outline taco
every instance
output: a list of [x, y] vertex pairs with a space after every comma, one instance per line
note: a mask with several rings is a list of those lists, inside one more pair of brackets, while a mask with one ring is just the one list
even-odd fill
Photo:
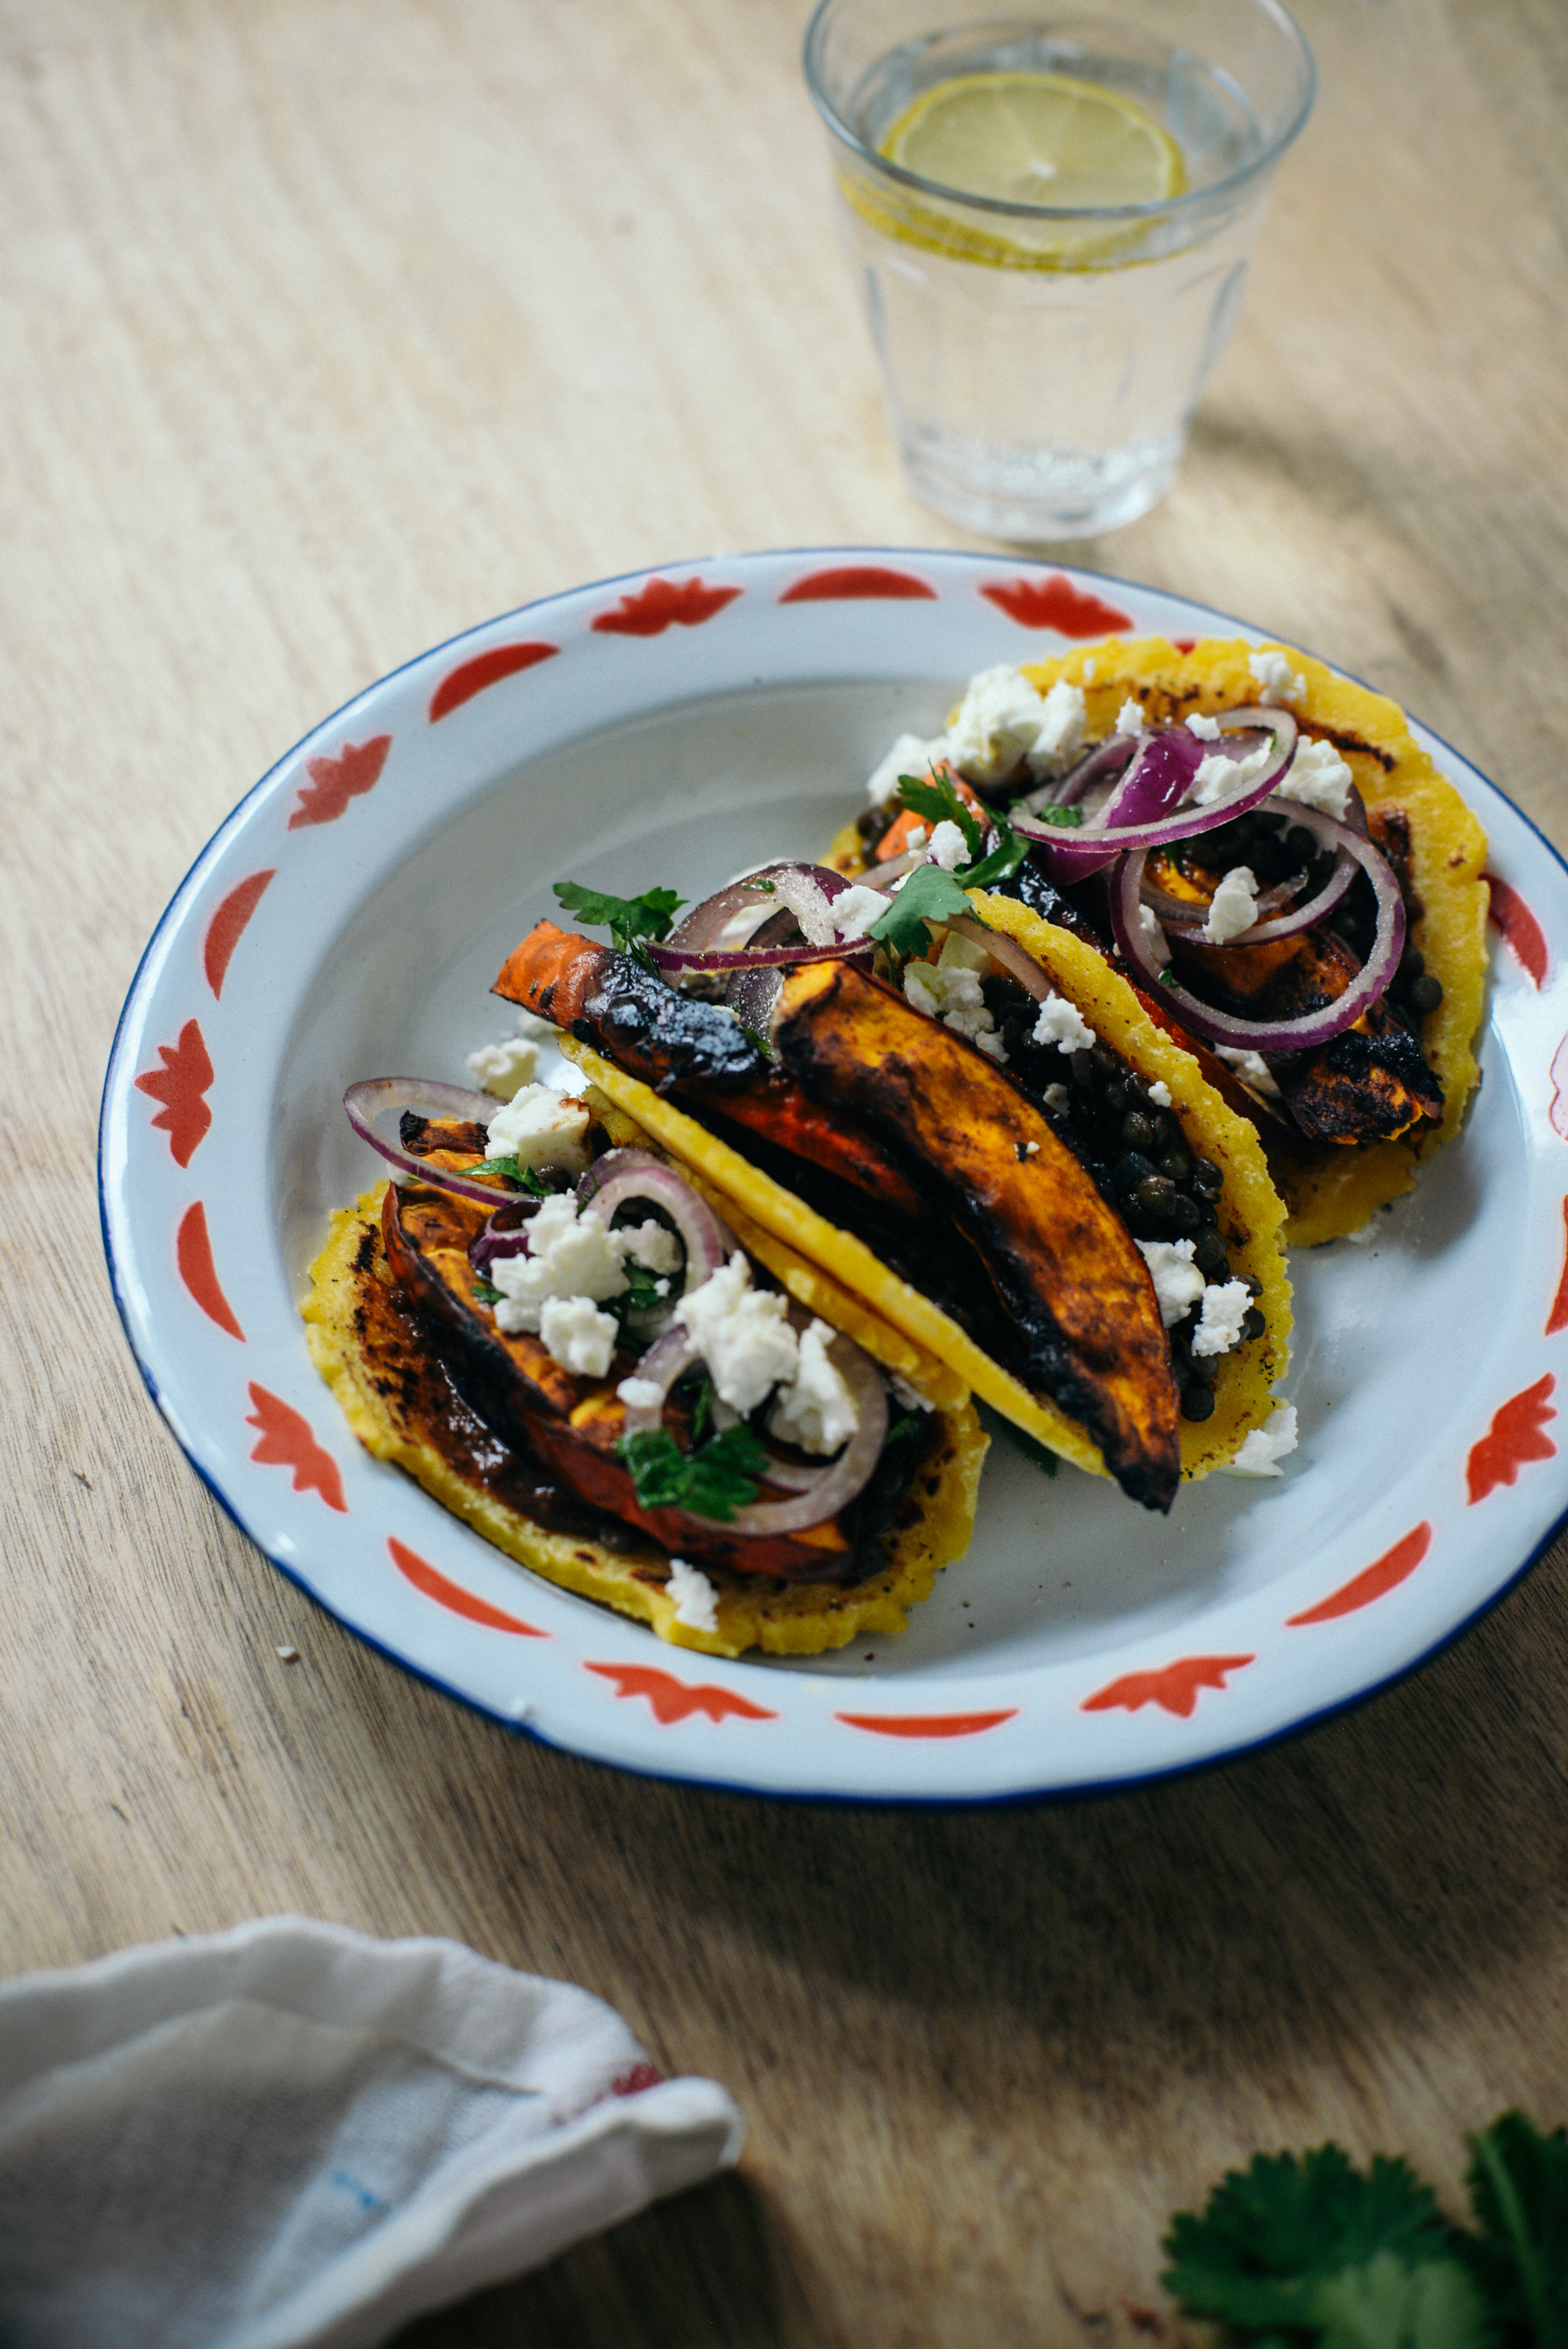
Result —
[[932, 771], [998, 836], [1025, 840], [1027, 851], [996, 885], [1047, 923], [1083, 937], [1129, 979], [1151, 1018], [1193, 1050], [1207, 1079], [1256, 1127], [1290, 1214], [1286, 1240], [1307, 1246], [1351, 1233], [1414, 1183], [1418, 1165], [1458, 1132], [1478, 1077], [1472, 1044], [1484, 1010], [1486, 838], [1475, 817], [1418, 746], [1398, 706], [1290, 649], [1208, 638], [1181, 652], [1165, 640], [1109, 640], [1026, 668], [983, 671], [936, 741], [903, 737], [870, 782], [871, 807], [836, 840], [829, 863], [846, 874], [886, 880], [912, 860], [911, 837], [927, 830]]
[[1255, 1133], [1144, 1013], [1130, 986], [1087, 946], [1041, 922], [1018, 943], [1027, 909], [959, 885], [986, 874], [975, 860], [959, 881], [938, 866], [898, 897], [851, 888], [826, 868], [762, 867], [697, 907], [670, 934], [673, 892], [626, 902], [562, 885], [562, 904], [613, 930], [611, 947], [541, 921], [502, 968], [494, 991], [567, 1031], [564, 1045], [596, 1085], [711, 1189], [917, 1344], [1025, 1435], [1156, 1509], [1169, 1509], [1182, 1475], [1199, 1477], [1263, 1443], [1288, 1358], [1289, 1294], [1277, 1239], [1283, 1216]]
[[[867, 1634], [894, 1632], [969, 1542], [986, 1441], [961, 1380], [826, 1276], [670, 1163], [655, 1142], [602, 1094], [581, 1101], [536, 1085], [504, 1114], [496, 1102], [450, 1087], [393, 1080], [350, 1088], [349, 1113], [400, 1174], [335, 1215], [304, 1309], [312, 1352], [358, 1437], [526, 1568], [648, 1624], [665, 1640], [716, 1653], [814, 1654]], [[394, 1106], [403, 1111], [395, 1145], [375, 1125]]]

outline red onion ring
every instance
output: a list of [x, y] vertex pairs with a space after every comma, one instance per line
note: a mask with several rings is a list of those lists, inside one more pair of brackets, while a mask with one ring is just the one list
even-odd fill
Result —
[[[1116, 853], [1159, 848], [1202, 833], [1260, 804], [1273, 791], [1294, 754], [1297, 733], [1295, 719], [1284, 709], [1259, 707], [1224, 712], [1216, 719], [1222, 732], [1268, 730], [1274, 735], [1274, 751], [1259, 776], [1203, 806], [1183, 805], [1160, 818], [1109, 827], [1107, 813], [1134, 784], [1130, 775], [1111, 799], [1075, 833], [1020, 815], [1013, 818], [1014, 828], [1049, 851], [1044, 861], [1052, 876], [1066, 885], [1103, 866]], [[1150, 788], [1162, 791], [1171, 778], [1168, 759], [1150, 777]], [[1170, 742], [1171, 735], [1152, 739]]]
[[[858, 1495], [871, 1477], [885, 1440], [888, 1423], [887, 1390], [881, 1373], [863, 1351], [841, 1332], [829, 1350], [851, 1392], [859, 1413], [859, 1425], [837, 1460], [817, 1471], [788, 1470], [790, 1484], [810, 1474], [812, 1479], [784, 1502], [758, 1502], [740, 1508], [733, 1523], [737, 1533], [759, 1537], [801, 1531], [832, 1518]], [[764, 1471], [765, 1479], [773, 1480], [773, 1467]], [[776, 1464], [782, 1473], [787, 1464]]]
[[696, 1345], [684, 1327], [678, 1325], [665, 1333], [642, 1358], [633, 1376], [659, 1388], [658, 1401], [651, 1404], [626, 1405], [624, 1433], [627, 1437], [657, 1429], [661, 1425], [665, 1402], [672, 1387], [700, 1358]]
[[1146, 851], [1128, 855], [1112, 882], [1109, 897], [1119, 949], [1140, 976], [1193, 1033], [1210, 1041], [1271, 1053], [1291, 1053], [1311, 1049], [1348, 1030], [1385, 990], [1397, 970], [1406, 935], [1406, 914], [1397, 880], [1379, 851], [1336, 820], [1293, 802], [1290, 807], [1322, 838], [1326, 833], [1367, 873], [1377, 900], [1377, 925], [1371, 951], [1357, 979], [1330, 1005], [1289, 1021], [1253, 1021], [1213, 1009], [1163, 973], [1143, 940], [1138, 914]]
[[[1263, 919], [1224, 944], [1250, 946], [1267, 943], [1299, 933], [1325, 918], [1352, 885], [1359, 866], [1349, 852], [1338, 847], [1335, 873], [1322, 889], [1304, 904], [1277, 917]], [[1145, 882], [1141, 895], [1165, 927], [1191, 941], [1216, 945], [1204, 936], [1205, 910], [1170, 897]], [[1287, 883], [1258, 898], [1260, 913], [1270, 904], [1280, 904], [1294, 885]], [[1192, 918], [1202, 912], [1202, 920]]]
[[686, 1257], [682, 1294], [697, 1287], [724, 1264], [738, 1244], [733, 1232], [675, 1168], [644, 1152], [624, 1148], [610, 1150], [598, 1159], [582, 1179], [576, 1194], [581, 1212], [596, 1214], [607, 1226], [617, 1210], [634, 1200], [644, 1199], [662, 1209], [674, 1224]]
[[815, 945], [748, 947], [720, 950], [710, 943], [739, 912], [751, 910], [754, 880], [773, 879], [774, 888], [762, 895], [756, 927], [780, 907], [791, 912], [799, 925], [814, 911], [808, 891], [816, 892], [827, 905], [851, 885], [846, 876], [821, 866], [783, 863], [763, 868], [745, 881], [732, 885], [695, 908], [665, 942], [647, 942], [646, 951], [659, 968], [674, 974], [733, 971], [767, 968], [781, 968], [870, 954], [872, 950], [863, 938]]
[[495, 1183], [483, 1183], [445, 1168], [435, 1166], [382, 1137], [375, 1131], [374, 1119], [388, 1109], [434, 1109], [439, 1115], [480, 1123], [486, 1127], [503, 1104], [492, 1096], [443, 1082], [412, 1078], [396, 1077], [356, 1081], [344, 1094], [344, 1108], [356, 1132], [403, 1175], [493, 1208], [500, 1199], [516, 1196], [500, 1192]]
[[1112, 735], [1089, 747], [1059, 778], [1043, 787], [1031, 789], [1018, 804], [1034, 812], [1043, 804], [1075, 805], [1091, 785], [1101, 780], [1119, 774], [1130, 761], [1138, 748], [1138, 737]]

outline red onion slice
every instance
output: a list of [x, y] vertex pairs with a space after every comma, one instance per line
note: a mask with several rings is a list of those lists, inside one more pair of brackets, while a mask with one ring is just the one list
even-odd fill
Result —
[[[1133, 780], [1130, 776], [1107, 803], [1075, 833], [1018, 814], [1013, 818], [1014, 828], [1049, 851], [1043, 862], [1054, 878], [1066, 885], [1105, 865], [1112, 853], [1154, 849], [1207, 832], [1261, 803], [1273, 791], [1294, 754], [1297, 733], [1295, 718], [1283, 709], [1259, 707], [1224, 712], [1215, 720], [1223, 733], [1268, 730], [1274, 738], [1274, 753], [1258, 775], [1202, 805], [1183, 804], [1158, 818], [1110, 826], [1106, 820], [1109, 810], [1128, 791]], [[1170, 780], [1168, 760], [1151, 775], [1150, 789], [1158, 789]], [[1215, 746], [1195, 743], [1201, 758], [1203, 751]], [[1170, 742], [1171, 735], [1153, 739]]]
[[[1320, 837], [1328, 836], [1367, 873], [1377, 900], [1377, 923], [1372, 948], [1363, 968], [1344, 994], [1318, 1010], [1286, 1021], [1255, 1021], [1214, 1009], [1164, 975], [1143, 937], [1138, 913], [1146, 852], [1128, 855], [1110, 885], [1110, 907], [1119, 948], [1145, 981], [1194, 1034], [1212, 1042], [1272, 1053], [1289, 1053], [1312, 1049], [1350, 1028], [1386, 989], [1398, 965], [1406, 933], [1405, 911], [1396, 877], [1378, 851], [1344, 824], [1315, 810], [1301, 809], [1300, 815]], [[1235, 942], [1250, 943], [1253, 933]]]
[[625, 1148], [612, 1150], [597, 1159], [578, 1185], [577, 1196], [581, 1211], [593, 1213], [608, 1225], [618, 1209], [635, 1200], [644, 1200], [661, 1208], [673, 1223], [686, 1256], [682, 1294], [697, 1287], [726, 1262], [739, 1244], [729, 1228], [676, 1169], [643, 1152]]
[[1089, 747], [1058, 779], [1029, 791], [1016, 805], [1032, 813], [1045, 804], [1075, 805], [1093, 784], [1119, 775], [1135, 755], [1139, 738], [1113, 735]]
[[[869, 1357], [841, 1333], [833, 1341], [829, 1353], [849, 1386], [859, 1413], [859, 1425], [838, 1459], [811, 1473], [811, 1481], [786, 1501], [753, 1503], [738, 1510], [734, 1529], [744, 1536], [776, 1536], [807, 1529], [832, 1518], [858, 1495], [872, 1476], [885, 1440], [888, 1423], [887, 1390], [882, 1375]], [[789, 1471], [791, 1485], [809, 1473], [801, 1468]], [[763, 1474], [771, 1480], [771, 1467]]]
[[641, 1359], [633, 1376], [659, 1389], [656, 1402], [625, 1406], [624, 1436], [628, 1437], [661, 1427], [664, 1403], [675, 1383], [700, 1359], [696, 1345], [684, 1327], [676, 1326], [665, 1333]]
[[[1239, 946], [1264, 944], [1295, 935], [1324, 919], [1352, 885], [1358, 868], [1357, 861], [1347, 851], [1338, 848], [1335, 872], [1322, 890], [1293, 910], [1272, 918], [1264, 918], [1225, 943]], [[1203, 935], [1208, 909], [1172, 898], [1146, 882], [1140, 895], [1166, 929], [1195, 942], [1215, 945]], [[1272, 912], [1273, 906], [1282, 904], [1295, 884], [1286, 884], [1258, 897], [1259, 912]]]
[[442, 1116], [488, 1125], [503, 1103], [491, 1096], [448, 1083], [414, 1078], [394, 1077], [356, 1081], [344, 1094], [344, 1108], [355, 1131], [398, 1172], [419, 1182], [494, 1208], [500, 1198], [511, 1197], [493, 1183], [484, 1183], [430, 1164], [377, 1133], [374, 1120], [389, 1108], [423, 1110]]
[[[758, 907], [756, 928], [780, 908], [788, 909], [802, 930], [830, 922], [830, 902], [852, 885], [843, 875], [822, 866], [783, 864], [766, 867], [696, 907], [665, 943], [648, 942], [645, 949], [658, 968], [672, 974], [709, 973], [786, 967], [871, 954], [872, 950], [863, 938], [792, 945], [748, 945], [720, 948], [712, 943], [738, 914]], [[771, 879], [773, 889], [758, 895], [752, 884]]]

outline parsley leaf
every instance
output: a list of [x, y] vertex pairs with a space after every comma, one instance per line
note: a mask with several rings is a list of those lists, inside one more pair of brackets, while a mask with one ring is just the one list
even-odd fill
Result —
[[1568, 2341], [1568, 2135], [1562, 2128], [1544, 2136], [1519, 2111], [1510, 2111], [1470, 2140], [1472, 2158], [1466, 2178], [1480, 2237], [1471, 2264], [1511, 2338], [1520, 2336], [1545, 2346]]
[[552, 1195], [552, 1185], [533, 1169], [521, 1165], [515, 1155], [504, 1155], [489, 1159], [469, 1170], [475, 1175], [499, 1174], [510, 1180], [532, 1195], [541, 1198]]
[[669, 934], [675, 911], [686, 901], [670, 889], [655, 887], [631, 900], [595, 891], [573, 882], [554, 884], [554, 893], [562, 906], [589, 925], [609, 926], [614, 946], [622, 952], [637, 951], [638, 942], [645, 937], [662, 941]]
[[984, 836], [983, 828], [960, 796], [948, 772], [937, 770], [925, 781], [905, 776], [899, 779], [900, 799], [905, 809], [928, 818], [933, 825], [943, 821], [954, 822], [963, 833], [971, 863], [979, 856]]
[[901, 957], [923, 956], [928, 944], [926, 922], [945, 922], [972, 912], [960, 880], [936, 864], [916, 865], [885, 913], [871, 926], [867, 936]]
[[719, 1523], [732, 1523], [740, 1508], [754, 1501], [769, 1456], [753, 1430], [742, 1423], [725, 1430], [690, 1455], [683, 1455], [672, 1436], [665, 1429], [645, 1430], [619, 1441], [615, 1448], [630, 1472], [640, 1508], [675, 1506]]

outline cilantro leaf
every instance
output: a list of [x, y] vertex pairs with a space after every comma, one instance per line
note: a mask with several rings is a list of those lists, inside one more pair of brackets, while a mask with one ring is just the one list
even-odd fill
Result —
[[1174, 2263], [1163, 2281], [1188, 2313], [1223, 2323], [1238, 2342], [1290, 2331], [1316, 2333], [1327, 2320], [1318, 2313], [1318, 2286], [1388, 2253], [1408, 2269], [1448, 2256], [1452, 2239], [1431, 2194], [1404, 2162], [1376, 2156], [1363, 2176], [1338, 2147], [1329, 2144], [1302, 2155], [1256, 2156], [1246, 2172], [1229, 2172], [1201, 2216], [1179, 2213], [1164, 2243]]
[[1036, 811], [1039, 820], [1058, 828], [1080, 828], [1084, 821], [1083, 812], [1078, 806], [1049, 803]]
[[471, 1293], [476, 1299], [488, 1304], [493, 1304], [500, 1299], [501, 1292], [481, 1278], [475, 1278], [471, 1285]]
[[552, 1186], [535, 1170], [521, 1164], [516, 1155], [502, 1155], [486, 1160], [469, 1171], [476, 1175], [499, 1174], [510, 1180], [532, 1195], [541, 1198], [552, 1195]]
[[676, 1506], [718, 1523], [732, 1523], [740, 1508], [754, 1501], [768, 1458], [766, 1449], [749, 1427], [741, 1423], [722, 1432], [692, 1454], [683, 1454], [666, 1429], [645, 1430], [619, 1441], [616, 1449], [631, 1473], [639, 1507]]
[[894, 954], [903, 957], [923, 956], [928, 943], [925, 928], [926, 922], [945, 922], [972, 912], [960, 880], [939, 866], [928, 864], [915, 866], [884, 914], [872, 925], [867, 935]]
[[691, 1438], [694, 1446], [699, 1444], [709, 1425], [714, 1398], [712, 1377], [703, 1369], [697, 1377], [692, 1410]]
[[1568, 2343], [1568, 2136], [1562, 2127], [1547, 2136], [1538, 2132], [1522, 2112], [1505, 2112], [1492, 2126], [1470, 2139], [1472, 2158], [1466, 2178], [1480, 2236], [1470, 2262], [1511, 2338], [1522, 2338], [1547, 2349]]
[[661, 1291], [658, 1276], [646, 1267], [628, 1258], [622, 1267], [627, 1286], [621, 1293], [606, 1301], [607, 1308], [624, 1324], [629, 1317], [647, 1314], [658, 1309], [668, 1296], [670, 1284], [666, 1277]]
[[646, 938], [663, 940], [669, 934], [675, 911], [686, 901], [667, 888], [655, 887], [631, 900], [592, 890], [571, 881], [554, 885], [554, 893], [563, 907], [591, 926], [609, 926], [614, 946], [622, 952], [637, 951], [638, 941]]
[[971, 863], [979, 856], [984, 836], [983, 828], [958, 793], [949, 773], [939, 769], [924, 781], [911, 777], [899, 778], [899, 797], [905, 809], [928, 818], [934, 826], [944, 820], [954, 823], [963, 833]]
[[964, 871], [960, 876], [965, 889], [988, 888], [1013, 876], [1027, 858], [1031, 844], [1027, 837], [1016, 832], [1009, 825], [1002, 824], [998, 827], [1001, 835], [998, 845], [985, 857]]
[[1311, 2293], [1312, 2318], [1321, 2328], [1320, 2349], [1486, 2349], [1493, 2337], [1487, 2306], [1474, 2280], [1457, 2258], [1442, 2258], [1408, 2267], [1391, 2251], [1382, 2251], [1364, 2264], [1345, 2269], [1319, 2282]]

